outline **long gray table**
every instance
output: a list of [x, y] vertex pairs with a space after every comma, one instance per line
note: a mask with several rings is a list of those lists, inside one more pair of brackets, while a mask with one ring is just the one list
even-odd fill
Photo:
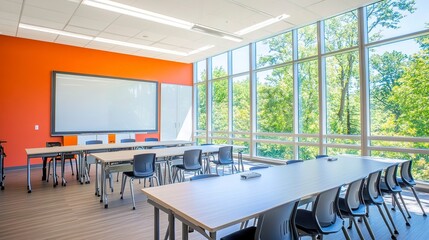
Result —
[[187, 239], [187, 230], [190, 226], [208, 239], [216, 239], [217, 231], [224, 228], [257, 216], [277, 206], [339, 186], [367, 176], [371, 173], [387, 168], [393, 163], [373, 160], [367, 157], [338, 156], [338, 161], [328, 161], [324, 159], [310, 160], [295, 164], [273, 167], [256, 171], [262, 174], [262, 177], [245, 180], [241, 180], [239, 175], [230, 175], [222, 177], [162, 186], [154, 188], [146, 188], [141, 190], [148, 196], [148, 202], [154, 206], [154, 239], [158, 240], [160, 236], [159, 231], [159, 209], [169, 214], [169, 239], [175, 239], [175, 233], [174, 218], [179, 219], [182, 223], [182, 238]]
[[[86, 178], [84, 168], [83, 160], [85, 155], [94, 152], [104, 152], [106, 151], [130, 148], [136, 148], [140, 147], [145, 148], [159, 146], [177, 146], [189, 144], [194, 144], [190, 141], [175, 140], [173, 141], [143, 142], [118, 143], [114, 144], [104, 144], [82, 145], [64, 146], [54, 147], [32, 148], [26, 148], [25, 150], [27, 154], [27, 189], [30, 194], [32, 190], [31, 183], [31, 158], [44, 158], [55, 157], [59, 155], [62, 157], [62, 162], [64, 162], [64, 154], [74, 154], [78, 155], [79, 163], [79, 171], [80, 179], [79, 179], [81, 183], [86, 182]], [[65, 185], [65, 181], [64, 176], [62, 170], [62, 184]], [[53, 161], [53, 166], [55, 170], [55, 161]], [[54, 187], [56, 184], [54, 180]], [[55, 171], [52, 172], [55, 174]]]
[[[96, 158], [101, 165], [101, 187], [100, 202], [104, 202], [105, 208], [108, 208], [108, 198], [106, 192], [106, 173], [111, 163], [119, 164], [125, 162], [133, 162], [134, 155], [146, 153], [155, 153], [157, 159], [166, 159], [167, 164], [166, 168], [170, 170], [171, 165], [169, 160], [173, 157], [178, 156], [182, 156], [186, 150], [197, 149], [201, 149], [203, 154], [209, 154], [218, 152], [220, 147], [227, 146], [225, 145], [208, 145], [204, 146], [189, 146], [175, 147], [154, 149], [134, 150], [115, 152], [93, 153], [92, 156]], [[242, 146], [237, 146], [231, 145], [237, 149], [242, 149]], [[169, 178], [171, 181], [171, 171], [169, 171]]]

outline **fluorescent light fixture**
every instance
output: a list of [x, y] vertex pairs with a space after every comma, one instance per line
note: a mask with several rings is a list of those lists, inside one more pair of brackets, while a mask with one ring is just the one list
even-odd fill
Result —
[[171, 26], [194, 31], [210, 35], [219, 37], [233, 41], [237, 42], [241, 42], [243, 39], [239, 36], [216, 29], [196, 24], [179, 19], [156, 13], [152, 12], [142, 9], [123, 4], [108, 0], [83, 0], [82, 4], [102, 9], [143, 19]]
[[42, 32], [50, 33], [65, 36], [88, 40], [93, 41], [111, 44], [121, 46], [140, 49], [157, 52], [164, 53], [181, 56], [187, 56], [204, 51], [215, 46], [213, 45], [205, 46], [189, 52], [188, 53], [166, 49], [160, 48], [144, 45], [126, 42], [109, 39], [98, 37], [94, 37], [78, 34], [73, 33], [60, 30], [53, 29], [42, 27], [31, 25], [20, 23], [19, 28], [27, 29]]
[[271, 18], [267, 20], [256, 24], [238, 31], [234, 33], [240, 36], [244, 35], [257, 30], [275, 23], [280, 21], [289, 17], [289, 15], [285, 14], [283, 14], [274, 18]]
[[210, 49], [214, 47], [214, 45], [206, 45], [208, 46], [204, 46], [202, 47], [197, 49], [187, 53], [189, 54], [187, 55], [191, 55], [197, 53], [202, 52], [206, 50]]
[[187, 56], [188, 54], [184, 52], [182, 52], [171, 50], [154, 47], [145, 45], [137, 44], [126, 42], [114, 40], [99, 37], [95, 37], [97, 38], [94, 38], [94, 41], [112, 44], [122, 46], [140, 49], [158, 52], [176, 55], [183, 56]]
[[241, 42], [243, 39], [240, 37], [223, 31], [213, 28], [208, 27], [206, 26], [195, 24], [192, 28], [192, 30], [198, 32], [214, 36], [219, 37], [230, 40], [238, 42]]
[[19, 28], [27, 29], [32, 30], [49, 33], [65, 36], [71, 37], [88, 40], [93, 40], [93, 37], [88, 36], [84, 35], [78, 34], [73, 33], [60, 30], [53, 29], [47, 28], [31, 25], [20, 23], [19, 26]]
[[191, 29], [194, 24], [189, 22], [171, 17], [156, 13], [148, 11], [134, 7], [128, 5], [122, 4], [107, 0], [84, 0], [82, 3], [86, 5], [106, 10], [123, 14], [155, 22], [172, 26], [185, 29]]

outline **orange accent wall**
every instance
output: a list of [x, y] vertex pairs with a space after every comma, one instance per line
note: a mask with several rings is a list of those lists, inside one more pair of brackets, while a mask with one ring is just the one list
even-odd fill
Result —
[[[62, 137], [50, 137], [50, 116], [51, 74], [53, 70], [80, 73], [158, 81], [160, 83], [167, 83], [187, 85], [192, 85], [192, 64], [181, 63], [95, 50], [32, 40], [0, 35], [0, 140], [9, 141], [4, 145], [7, 156], [5, 163], [5, 167], [26, 165], [26, 157], [25, 148], [44, 147], [46, 141], [62, 141]], [[148, 137], [159, 137], [159, 133], [137, 134], [136, 138], [141, 141]], [[41, 160], [32, 160], [32, 164], [41, 162]], [[35, 125], [39, 125], [39, 130], [35, 130]]]

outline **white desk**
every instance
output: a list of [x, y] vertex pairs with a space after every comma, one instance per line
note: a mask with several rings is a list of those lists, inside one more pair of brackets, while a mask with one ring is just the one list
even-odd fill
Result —
[[262, 177], [245, 180], [241, 180], [239, 175], [230, 175], [222, 177], [162, 186], [154, 188], [146, 188], [141, 190], [148, 196], [148, 202], [154, 206], [154, 239], [159, 240], [159, 208], [169, 215], [169, 239], [175, 239], [175, 232], [174, 219], [176, 218], [182, 221], [182, 227], [183, 239], [187, 239], [187, 227], [190, 226], [208, 239], [216, 239], [216, 231], [254, 217], [277, 206], [342, 185], [367, 176], [370, 173], [387, 168], [392, 163], [374, 161], [367, 157], [360, 157], [340, 156], [337, 161], [330, 162], [325, 159], [309, 160], [302, 163], [273, 167], [256, 171], [261, 173]]
[[[127, 143], [105, 144], [81, 145], [67, 146], [53, 147], [33, 148], [29, 148], [25, 149], [27, 156], [27, 189], [30, 194], [32, 190], [31, 185], [31, 159], [35, 158], [54, 157], [60, 155], [62, 156], [62, 162], [64, 162], [63, 158], [64, 154], [77, 154], [79, 157], [79, 162], [80, 169], [79, 174], [81, 183], [85, 182], [84, 168], [83, 159], [85, 155], [94, 152], [107, 151], [116, 149], [133, 148], [143, 147], [144, 148], [159, 146], [177, 146], [189, 144], [194, 144], [190, 141], [175, 140], [175, 141], [146, 142], [133, 142]], [[64, 176], [62, 176], [62, 183], [64, 186], [65, 182]], [[54, 167], [55, 170], [55, 161], [53, 161]], [[54, 180], [54, 187], [56, 184]]]
[[[182, 156], [186, 150], [197, 149], [201, 149], [203, 154], [214, 153], [218, 152], [220, 147], [226, 146], [224, 145], [206, 145], [204, 146], [191, 146], [177, 147], [154, 149], [136, 150], [113, 152], [96, 153], [90, 154], [94, 157], [100, 162], [101, 166], [101, 197], [100, 202], [104, 202], [105, 208], [108, 208], [108, 198], [105, 190], [106, 188], [106, 171], [108, 167], [111, 163], [132, 162], [134, 157], [134, 155], [146, 153], [155, 153], [157, 158], [165, 158], [169, 159], [175, 156]], [[167, 160], [168, 170], [170, 167], [170, 161]], [[169, 172], [169, 178], [171, 181], [171, 172]], [[238, 149], [242, 147], [237, 146]]]

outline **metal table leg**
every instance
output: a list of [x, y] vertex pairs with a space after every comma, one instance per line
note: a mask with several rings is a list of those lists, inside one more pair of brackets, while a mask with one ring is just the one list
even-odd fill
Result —
[[66, 182], [67, 183], [65, 179], [65, 173], [64, 175], [65, 169], [65, 161], [64, 154], [61, 154], [61, 176], [62, 186], [66, 186]]
[[27, 187], [28, 193], [31, 193], [32, 191], [31, 182], [30, 178], [31, 180], [30, 167], [30, 159], [31, 158], [27, 157]]
[[171, 211], [168, 215], [169, 227], [169, 239], [171, 240], [175, 239], [175, 218], [172, 212]]
[[154, 240], [159, 240], [160, 238], [160, 234], [159, 230], [160, 226], [158, 225], [160, 225], [159, 220], [159, 210], [158, 208], [154, 206]]

